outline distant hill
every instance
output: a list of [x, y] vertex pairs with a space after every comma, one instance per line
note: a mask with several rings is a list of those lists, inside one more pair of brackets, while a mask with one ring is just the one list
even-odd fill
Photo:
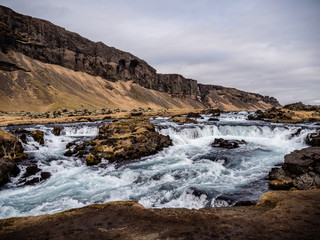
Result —
[[106, 45], [100, 42], [94, 42], [47, 21], [19, 14], [4, 6], [0, 6], [0, 111], [43, 111], [67, 108], [71, 109], [82, 108], [96, 109], [101, 108], [111, 108], [130, 109], [140, 107], [149, 107], [157, 109], [166, 108], [219, 108], [223, 110], [262, 109], [281, 105], [275, 98], [219, 86], [199, 84], [196, 80], [187, 79], [178, 74], [160, 74], [143, 60], [131, 54]]

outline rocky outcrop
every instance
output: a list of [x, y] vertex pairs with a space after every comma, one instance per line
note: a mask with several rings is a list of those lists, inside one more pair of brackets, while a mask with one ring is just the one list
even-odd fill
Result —
[[[38, 85], [36, 91], [47, 91], [49, 96], [40, 96], [42, 101], [47, 101], [47, 105], [51, 102], [54, 97], [49, 94], [53, 91], [48, 88], [52, 83], [51, 78], [57, 78], [56, 74], [52, 74], [48, 76], [48, 72], [41, 68], [34, 73], [30, 68], [31, 64], [24, 64], [21, 57], [14, 57], [12, 53], [21, 53], [29, 58], [38, 60], [44, 63], [55, 64], [78, 72], [82, 72], [105, 79], [106, 83], [100, 85], [111, 91], [115, 88], [107, 84], [107, 81], [128, 81], [135, 83], [147, 89], [150, 89], [166, 93], [175, 98], [186, 99], [198, 102], [198, 107], [201, 102], [207, 107], [218, 108], [228, 110], [248, 109], [251, 110], [262, 108], [263, 109], [270, 107], [279, 105], [276, 99], [269, 97], [265, 97], [258, 94], [248, 93], [234, 89], [208, 85], [198, 84], [196, 80], [187, 79], [178, 74], [157, 74], [155, 69], [139, 58], [131, 54], [106, 45], [101, 42], [93, 42], [75, 33], [66, 30], [47, 21], [19, 14], [8, 8], [0, 6], [0, 69], [6, 72], [20, 70], [21, 73], [17, 80], [21, 81], [22, 76], [34, 75], [34, 77], [46, 80], [45, 85]], [[8, 93], [14, 95], [9, 76], [5, 75], [0, 78], [4, 82], [1, 87]], [[192, 106], [197, 105], [192, 102]], [[65, 92], [67, 88], [63, 88]]]
[[137, 119], [130, 119], [132, 120], [121, 121], [109, 123], [99, 129], [99, 134], [91, 141], [93, 142], [80, 146], [76, 146], [72, 149], [78, 149], [78, 151], [69, 149], [65, 155], [71, 155], [75, 153], [79, 154], [81, 150], [84, 155], [87, 151], [91, 151], [86, 157], [86, 161], [87, 165], [95, 165], [101, 162], [102, 159], [106, 159], [110, 162], [119, 162], [131, 160], [154, 154], [166, 147], [170, 146], [172, 142], [169, 136], [165, 136], [160, 134], [155, 131], [154, 125], [147, 120]]
[[212, 147], [218, 147], [230, 149], [238, 148], [240, 144], [241, 145], [245, 144], [247, 143], [243, 140], [239, 141], [240, 140], [227, 140], [220, 138], [216, 138], [212, 144], [211, 143]]
[[306, 105], [301, 102], [297, 102], [297, 103], [288, 104], [283, 106], [283, 108], [295, 111], [316, 111], [320, 112], [320, 106], [312, 105]]
[[320, 147], [311, 147], [300, 150], [297, 150], [285, 156], [285, 161], [281, 168], [274, 168], [270, 171], [269, 176], [270, 181], [269, 184], [272, 189], [289, 189], [293, 187], [300, 190], [306, 190], [312, 188], [320, 188]]

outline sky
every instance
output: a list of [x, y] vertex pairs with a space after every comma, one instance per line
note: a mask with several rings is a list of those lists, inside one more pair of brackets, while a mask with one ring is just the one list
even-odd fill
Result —
[[11, 8], [16, 12], [48, 20], [55, 24], [77, 33], [93, 41], [101, 41], [108, 45], [131, 53], [144, 60], [156, 69], [158, 73], [179, 73], [185, 77], [194, 79], [201, 83], [219, 85], [276, 97], [281, 104], [285, 104], [301, 101], [306, 104], [320, 105], [320, 0], [160, 0], [28, 0], [0, 0], [0, 4]]

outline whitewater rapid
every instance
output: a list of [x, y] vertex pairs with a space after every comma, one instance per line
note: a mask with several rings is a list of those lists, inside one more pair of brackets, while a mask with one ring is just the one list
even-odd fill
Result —
[[[18, 182], [28, 165], [21, 166], [21, 173], [4, 187], [0, 191], [0, 218], [56, 213], [68, 209], [86, 206], [90, 204], [121, 200], [136, 200], [141, 204], [149, 208], [181, 207], [197, 209], [210, 206], [229, 206], [240, 200], [250, 200], [257, 201], [264, 192], [268, 191], [268, 183], [267, 176], [272, 167], [283, 162], [284, 156], [294, 150], [306, 147], [305, 140], [307, 134], [314, 131], [317, 126], [309, 124], [299, 125], [276, 124], [247, 120], [248, 112], [226, 113], [218, 117], [219, 121], [209, 122], [210, 115], [205, 115], [195, 124], [189, 124], [179, 125], [164, 118], [151, 119], [161, 134], [169, 135], [174, 145], [156, 154], [127, 164], [110, 164], [104, 161], [98, 166], [86, 166], [84, 160], [76, 157], [64, 157], [67, 142], [80, 143], [91, 139], [98, 134], [99, 129], [105, 122], [67, 124], [60, 124], [62, 131], [60, 137], [52, 134], [53, 125], [45, 125], [23, 126], [27, 130], [39, 129], [45, 133], [45, 142], [43, 146], [29, 138], [27, 144], [23, 144], [26, 152], [41, 169], [51, 173], [51, 177], [44, 182], [31, 186], [25, 186]], [[247, 143], [235, 149], [212, 148], [211, 144], [215, 138], [223, 138], [229, 140], [245, 140]], [[12, 126], [5, 129], [12, 130], [19, 127]]]

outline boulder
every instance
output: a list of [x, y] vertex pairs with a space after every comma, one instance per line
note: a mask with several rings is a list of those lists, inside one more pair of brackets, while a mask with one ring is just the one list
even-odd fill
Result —
[[201, 115], [198, 113], [191, 112], [187, 114], [187, 118], [201, 118]]
[[99, 163], [102, 158], [109, 160], [109, 162], [120, 162], [135, 159], [154, 154], [166, 147], [172, 145], [172, 142], [169, 136], [165, 136], [160, 134], [155, 131], [154, 125], [147, 120], [132, 119], [132, 120], [121, 121], [109, 123], [100, 128], [98, 136], [93, 139], [91, 143], [92, 148], [90, 150], [91, 154], [86, 157], [86, 161], [88, 165], [93, 165]]
[[239, 141], [237, 140], [227, 140], [220, 138], [216, 138], [212, 144], [212, 147], [218, 147], [230, 149], [237, 148], [239, 147], [239, 144], [245, 144], [247, 143], [243, 140]]
[[44, 133], [42, 131], [38, 130], [32, 130], [34, 131], [30, 131], [30, 133], [35, 141], [42, 145], [44, 144]]
[[18, 138], [11, 133], [4, 130], [0, 129], [0, 158], [5, 156], [9, 157], [16, 154], [17, 153], [23, 153], [23, 148]]
[[320, 147], [320, 131], [319, 129], [317, 133], [311, 133], [307, 135], [307, 139], [306, 140], [307, 144], [308, 144], [313, 147]]
[[57, 136], [60, 136], [61, 132], [61, 127], [57, 126], [55, 126], [52, 131], [53, 134]]
[[0, 186], [2, 186], [8, 182], [9, 182], [10, 176], [17, 176], [18, 173], [19, 175], [20, 170], [14, 162], [10, 159], [6, 157], [0, 159]]
[[275, 189], [289, 189], [293, 187], [300, 190], [305, 190], [313, 188], [320, 188], [320, 147], [309, 147], [301, 150], [297, 150], [285, 156], [285, 160], [281, 168], [273, 168], [269, 173], [269, 177], [270, 181], [269, 184], [270, 188]]

